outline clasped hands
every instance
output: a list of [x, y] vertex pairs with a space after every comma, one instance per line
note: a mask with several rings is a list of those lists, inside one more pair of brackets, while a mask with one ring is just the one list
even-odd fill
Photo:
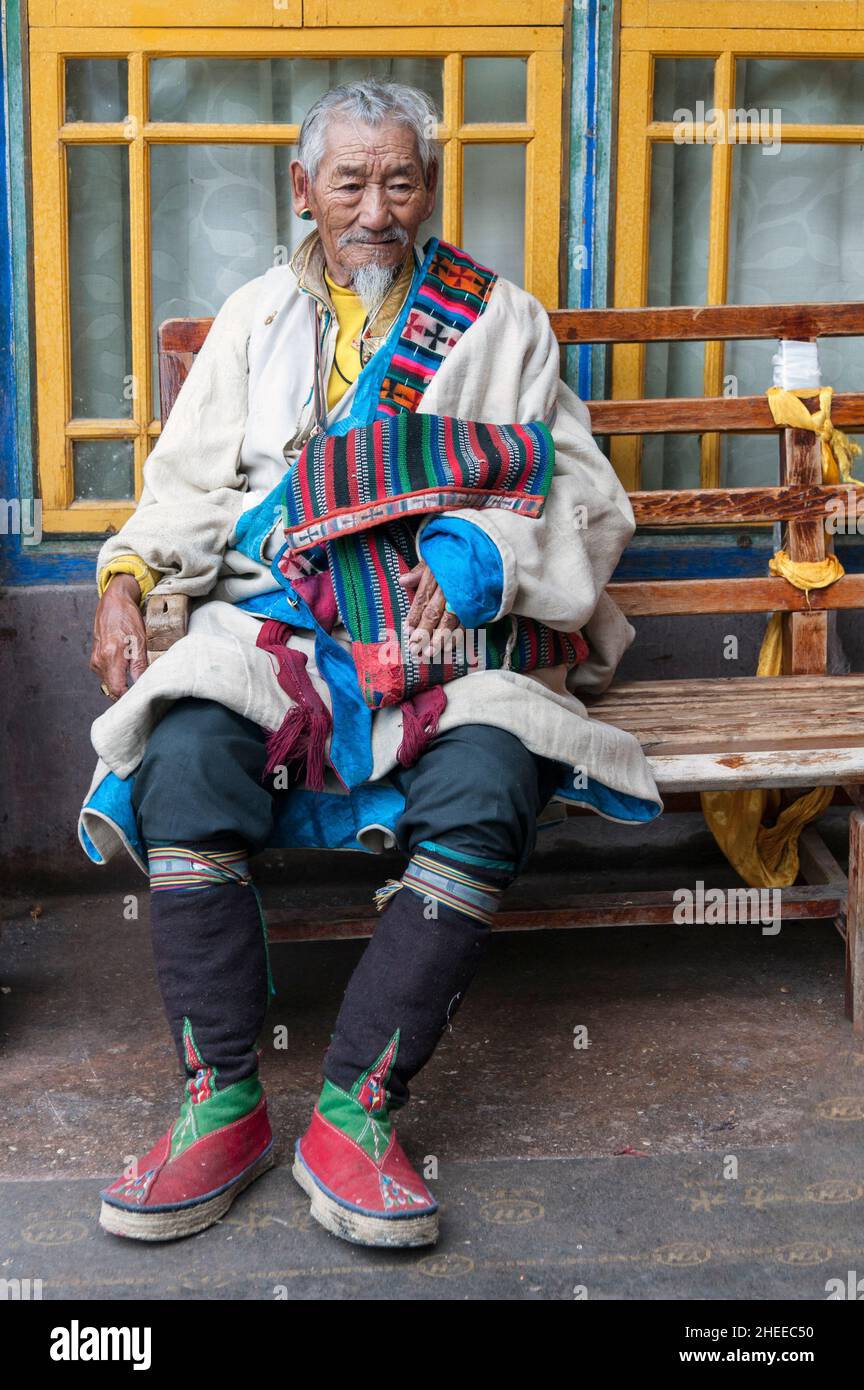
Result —
[[[119, 574], [112, 577], [99, 602], [94, 623], [94, 635], [90, 666], [100, 677], [104, 693], [113, 700], [119, 699], [130, 683], [134, 683], [147, 668], [146, 639], [144, 623], [140, 607], [140, 589], [136, 580], [129, 575]], [[462, 634], [461, 624], [455, 613], [448, 609], [445, 596], [428, 565], [421, 561], [399, 579], [400, 584], [414, 595], [406, 620], [409, 652], [414, 660], [440, 660], [460, 639], [452, 634]]]

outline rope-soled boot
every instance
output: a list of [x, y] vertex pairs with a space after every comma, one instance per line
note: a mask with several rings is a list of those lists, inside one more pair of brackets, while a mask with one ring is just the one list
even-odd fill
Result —
[[351, 1242], [373, 1246], [420, 1246], [435, 1243], [438, 1235], [438, 1204], [398, 1143], [391, 1113], [409, 1099], [408, 1082], [428, 1060], [462, 1000], [480, 962], [503, 889], [514, 875], [510, 864], [458, 855], [438, 845], [417, 848], [401, 880], [391, 882], [376, 895], [385, 912], [348, 985], [325, 1062], [324, 1084], [309, 1127], [297, 1144], [293, 1175], [311, 1198], [311, 1215], [330, 1232]]
[[203, 846], [150, 846], [151, 926], [156, 969], [171, 1030], [187, 1079], [179, 1116], [150, 1152], [133, 1162], [102, 1194], [101, 1226], [110, 1233], [142, 1240], [166, 1240], [199, 1232], [221, 1218], [244, 1187], [272, 1165], [272, 1137], [263, 1090], [258, 1075], [256, 1043], [266, 1013], [269, 977], [265, 926], [257, 891], [252, 884], [244, 851], [217, 841]]

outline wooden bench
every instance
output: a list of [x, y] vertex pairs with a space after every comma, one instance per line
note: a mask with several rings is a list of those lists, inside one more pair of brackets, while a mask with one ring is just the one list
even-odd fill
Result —
[[[819, 918], [835, 924], [846, 942], [846, 1010], [857, 1033], [864, 1033], [864, 674], [826, 676], [829, 611], [864, 607], [864, 575], [849, 574], [828, 588], [806, 594], [766, 572], [765, 577], [678, 579], [610, 583], [609, 592], [627, 616], [783, 613], [783, 676], [617, 682], [590, 706], [591, 716], [630, 731], [640, 740], [668, 809], [694, 808], [694, 794], [700, 791], [835, 786], [850, 799], [848, 879], [812, 825], [801, 838], [801, 881], [781, 894], [783, 919]], [[819, 439], [810, 431], [777, 430], [764, 395], [749, 397], [591, 402], [592, 427], [598, 436], [717, 432], [777, 434], [781, 453], [777, 487], [635, 491], [630, 494], [638, 526], [665, 529], [780, 523], [788, 527], [787, 551], [793, 560], [814, 561], [826, 556], [825, 516], [829, 499], [842, 497], [851, 518], [864, 514], [864, 498], [856, 488], [823, 485]], [[864, 335], [864, 303], [777, 306], [557, 311], [550, 316], [561, 345], [811, 338]], [[540, 895], [528, 910], [502, 910], [495, 925], [506, 930], [673, 922], [674, 892], [597, 893], [574, 901], [565, 885]], [[164, 322], [159, 331], [160, 390], [163, 424], [213, 320], [177, 319]], [[370, 903], [318, 923], [290, 911], [270, 927], [273, 940], [369, 934], [375, 915]], [[153, 596], [147, 604], [148, 651], [152, 660], [186, 630], [187, 601], [181, 596]], [[834, 396], [832, 419], [842, 429], [864, 428], [864, 393]]]

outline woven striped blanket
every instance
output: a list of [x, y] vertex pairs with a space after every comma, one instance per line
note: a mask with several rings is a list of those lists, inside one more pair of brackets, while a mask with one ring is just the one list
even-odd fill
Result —
[[467, 635], [461, 634], [426, 660], [411, 655], [404, 626], [412, 596], [398, 580], [416, 564], [413, 519], [456, 508], [500, 508], [539, 518], [551, 481], [555, 458], [551, 435], [544, 423], [494, 425], [424, 414], [402, 413], [339, 436], [315, 436], [305, 448], [288, 475], [282, 512], [287, 542], [281, 565], [286, 571], [302, 551], [324, 544], [338, 613], [352, 639], [352, 652], [363, 697], [369, 707], [397, 704], [477, 668], [525, 670], [582, 660], [588, 651], [579, 633], [563, 634], [525, 617], [509, 616]]

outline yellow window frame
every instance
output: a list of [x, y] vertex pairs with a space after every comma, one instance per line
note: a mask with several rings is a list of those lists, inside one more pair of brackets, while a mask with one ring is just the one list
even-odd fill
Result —
[[[783, 28], [681, 27], [681, 9], [661, 0], [623, 0], [620, 45], [614, 275], [614, 306], [635, 308], [647, 303], [652, 149], [656, 144], [674, 142], [674, 123], [653, 121], [654, 68], [657, 58], [714, 57], [713, 107], [724, 112], [735, 110], [736, 61], [740, 58], [864, 58], [864, 27], [854, 27], [864, 19], [864, 0], [838, 0], [833, 4], [813, 4], [808, 0], [747, 0], [747, 5], [732, 3], [692, 3], [686, 14], [703, 25], [748, 10], [783, 23]], [[726, 304], [734, 141], [723, 139], [712, 144], [706, 304]], [[612, 394], [614, 399], [639, 399], [644, 389], [645, 345], [616, 346], [612, 359]], [[784, 143], [864, 144], [863, 125], [784, 124], [781, 131]], [[637, 490], [641, 483], [641, 437], [628, 435], [611, 441], [611, 458], [620, 478], [629, 489]], [[703, 389], [705, 396], [722, 395], [726, 344], [711, 342], [705, 344]], [[701, 437], [700, 486], [720, 487], [720, 436], [711, 432]], [[680, 26], [665, 28], [645, 27], [648, 17], [659, 23], [669, 16], [676, 7]], [[771, 139], [772, 127], [751, 127], [751, 141]], [[806, 28], [798, 22], [806, 17], [821, 28]], [[694, 139], [704, 134], [704, 127], [693, 124]], [[842, 41], [835, 30], [843, 28]]]
[[[151, 383], [152, 322], [150, 264], [149, 152], [153, 144], [226, 143], [293, 144], [298, 138], [299, 126], [261, 124], [150, 123], [148, 117], [148, 61], [161, 56], [328, 57], [382, 53], [443, 58], [443, 120], [438, 132], [443, 145], [443, 237], [459, 245], [463, 226], [463, 158], [466, 145], [515, 144], [525, 145], [525, 286], [550, 309], [558, 303], [562, 159], [563, 27], [549, 27], [303, 29], [213, 28], [204, 37], [193, 28], [59, 28], [46, 24], [29, 29], [38, 446], [37, 455], [45, 533], [102, 533], [119, 528], [134, 509], [131, 501], [74, 500], [73, 445], [76, 440], [121, 439], [134, 441], [135, 496], [140, 495], [144, 462], [160, 429]], [[129, 148], [131, 334], [133, 394], [131, 417], [121, 419], [89, 419], [72, 417], [66, 150], [75, 145], [122, 144]], [[526, 121], [517, 123], [464, 124], [463, 115], [464, 60], [471, 56], [527, 58]], [[117, 57], [128, 61], [129, 113], [124, 123], [64, 123], [66, 58]], [[42, 17], [55, 0], [37, 0]], [[57, 10], [70, 8], [63, 0], [56, 0]]]

